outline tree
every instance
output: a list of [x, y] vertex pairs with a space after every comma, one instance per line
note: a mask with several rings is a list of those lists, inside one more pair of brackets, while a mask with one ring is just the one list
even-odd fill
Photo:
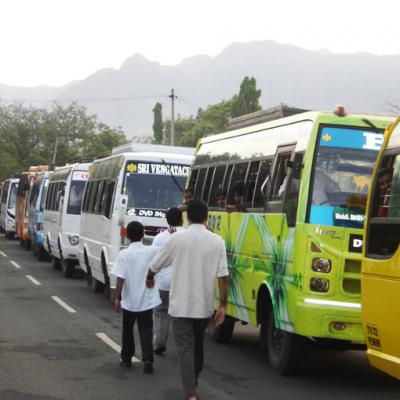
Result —
[[152, 111], [153, 111], [154, 117], [153, 127], [154, 143], [161, 143], [163, 139], [163, 131], [162, 110], [162, 104], [158, 102], [157, 102]]
[[240, 86], [240, 90], [239, 95], [234, 96], [232, 99], [231, 117], [236, 117], [258, 111], [262, 109], [259, 103], [259, 99], [261, 95], [261, 90], [257, 90], [256, 85], [256, 80], [254, 77], [250, 77], [246, 76], [243, 80]]

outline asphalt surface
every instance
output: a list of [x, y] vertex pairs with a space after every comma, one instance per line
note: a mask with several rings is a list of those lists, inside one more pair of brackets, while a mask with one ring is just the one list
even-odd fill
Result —
[[[0, 400], [108, 400], [112, 399], [149, 400], [183, 400], [172, 334], [165, 356], [155, 357], [155, 374], [143, 375], [141, 362], [136, 362], [131, 370], [119, 367], [118, 347], [121, 343], [121, 316], [114, 311], [109, 300], [102, 295], [94, 293], [76, 273], [75, 279], [65, 279], [60, 272], [52, 270], [50, 263], [37, 261], [30, 252], [22, 248], [17, 241], [9, 241], [0, 234]], [[306, 358], [301, 373], [294, 377], [284, 377], [276, 374], [269, 368], [264, 351], [258, 344], [258, 329], [238, 324], [230, 345], [219, 345], [206, 338], [205, 367], [199, 381], [199, 392], [201, 400], [305, 399], [309, 400], [358, 399], [400, 399], [400, 383], [370, 366], [363, 351], [333, 351], [311, 350]]]

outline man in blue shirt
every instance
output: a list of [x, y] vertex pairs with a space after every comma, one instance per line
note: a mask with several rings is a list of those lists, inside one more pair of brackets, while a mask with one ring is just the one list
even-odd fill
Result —
[[136, 221], [129, 223], [126, 230], [127, 236], [131, 243], [128, 248], [122, 250], [119, 254], [111, 273], [117, 277], [117, 282], [114, 300], [114, 305], [117, 311], [123, 313], [123, 330], [122, 335], [121, 366], [128, 367], [132, 366], [131, 360], [135, 352], [135, 345], [133, 331], [134, 325], [137, 319], [142, 352], [142, 359], [144, 363], [144, 373], [153, 373], [153, 346], [152, 342], [153, 336], [153, 309], [161, 303], [158, 290], [155, 288], [146, 288], [145, 281], [150, 262], [157, 252], [155, 248], [143, 245], [141, 241], [144, 235], [144, 229], [142, 224]]

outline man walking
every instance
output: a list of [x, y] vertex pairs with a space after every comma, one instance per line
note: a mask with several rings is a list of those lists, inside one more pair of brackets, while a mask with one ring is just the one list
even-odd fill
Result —
[[[168, 314], [169, 300], [169, 294], [171, 282], [171, 266], [168, 266], [160, 271], [157, 275], [156, 280], [156, 285], [159, 291], [162, 303], [154, 309], [154, 353], [159, 355], [165, 352], [167, 343], [171, 318]], [[178, 207], [173, 207], [168, 210], [166, 214], [168, 229], [160, 233], [154, 238], [153, 245], [158, 249], [162, 248], [170, 239], [172, 235], [178, 232], [185, 231], [182, 227], [183, 221], [182, 216], [182, 212]]]
[[205, 329], [214, 311], [215, 289], [215, 282], [218, 278], [220, 305], [214, 316], [214, 322], [217, 326], [224, 321], [227, 298], [227, 281], [228, 273], [226, 252], [224, 240], [207, 229], [206, 224], [209, 211], [205, 202], [198, 200], [190, 200], [187, 205], [187, 215], [190, 226], [183, 232], [172, 236], [170, 240], [159, 252], [151, 262], [149, 271], [147, 275], [147, 287], [154, 287], [154, 275], [162, 269], [170, 265], [172, 266], [172, 274], [170, 296], [169, 313], [172, 317], [172, 321], [182, 381], [187, 400], [197, 400], [197, 381], [203, 366], [203, 345]]
[[156, 249], [149, 246], [144, 246], [141, 242], [144, 235], [144, 229], [141, 223], [134, 221], [129, 223], [126, 229], [128, 238], [131, 243], [128, 248], [121, 251], [118, 256], [114, 267], [110, 273], [117, 277], [117, 282], [114, 300], [114, 305], [117, 311], [123, 313], [123, 325], [121, 358], [120, 365], [124, 367], [132, 367], [131, 358], [135, 353], [135, 345], [133, 331], [134, 325], [137, 319], [142, 352], [142, 359], [144, 363], [143, 373], [153, 373], [153, 347], [152, 343], [153, 333], [153, 308], [157, 306], [161, 303], [158, 291], [154, 288], [146, 288], [145, 281], [150, 262], [156, 253]]

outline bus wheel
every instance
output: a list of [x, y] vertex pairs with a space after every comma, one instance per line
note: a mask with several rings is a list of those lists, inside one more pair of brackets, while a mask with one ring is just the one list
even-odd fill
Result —
[[92, 282], [93, 291], [96, 293], [103, 293], [105, 288], [105, 285], [101, 282], [94, 278], [92, 278], [93, 284]]
[[236, 321], [233, 317], [229, 316], [225, 316], [224, 322], [219, 326], [215, 327], [212, 320], [209, 327], [209, 334], [212, 340], [217, 343], [224, 344], [228, 343], [231, 339], [234, 330], [235, 322]]
[[28, 239], [26, 239], [25, 242], [25, 248], [26, 250], [30, 250], [31, 248], [31, 241]]
[[24, 239], [20, 237], [19, 239], [19, 243], [21, 247], [25, 247], [25, 243]]
[[270, 309], [267, 326], [263, 331], [267, 335], [266, 342], [269, 360], [271, 367], [278, 373], [284, 375], [292, 375], [296, 373], [301, 365], [301, 361], [303, 356], [304, 344], [303, 338], [299, 336], [275, 327], [274, 317], [272, 309]]
[[15, 236], [14, 232], [6, 231], [6, 235], [7, 239], [11, 240], [14, 239], [14, 234]]
[[43, 247], [35, 245], [36, 253], [37, 257], [39, 261], [45, 261], [47, 255], [45, 249]]
[[53, 256], [52, 257], [52, 268], [55, 270], [60, 270], [61, 268], [61, 260]]
[[61, 267], [64, 277], [68, 278], [72, 278], [74, 276], [75, 268], [75, 264], [76, 264], [74, 260], [63, 259], [61, 262]]

